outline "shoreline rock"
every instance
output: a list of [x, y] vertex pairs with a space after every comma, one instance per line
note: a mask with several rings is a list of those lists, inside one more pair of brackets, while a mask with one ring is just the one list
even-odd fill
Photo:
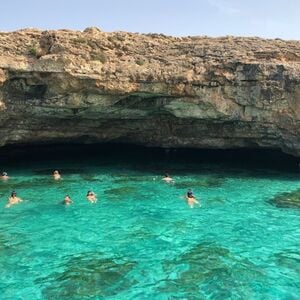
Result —
[[284, 152], [300, 157], [300, 41], [270, 40], [252, 37], [246, 38], [228, 36], [219, 38], [199, 37], [173, 37], [160, 34], [140, 34], [121, 32], [106, 33], [96, 28], [88, 28], [83, 31], [26, 29], [13, 32], [0, 32], [0, 146], [12, 144], [55, 143], [74, 140], [84, 143], [103, 142], [124, 142], [148, 146], [171, 148], [213, 148], [220, 149], [243, 148], [257, 148], [280, 149]]

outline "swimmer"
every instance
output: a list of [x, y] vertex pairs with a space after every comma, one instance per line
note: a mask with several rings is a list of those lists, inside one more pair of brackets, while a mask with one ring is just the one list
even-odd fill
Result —
[[57, 180], [61, 179], [61, 176], [58, 170], [55, 170], [52, 175], [55, 180]]
[[8, 174], [6, 173], [8, 172], [3, 172], [1, 176], [1, 179], [4, 180], [8, 180], [9, 178]]
[[187, 202], [191, 209], [192, 208], [193, 208], [195, 204], [199, 204], [197, 205], [201, 206], [199, 202], [200, 201], [197, 201], [191, 189], [189, 189], [185, 197], [185, 198]]
[[66, 195], [62, 203], [64, 205], [69, 205], [73, 203], [73, 202], [70, 197], [69, 195]]
[[86, 196], [87, 200], [91, 202], [92, 203], [96, 203], [97, 201], [96, 194], [92, 191], [88, 191]]
[[169, 176], [170, 175], [166, 173], [164, 176], [165, 177], [161, 179], [167, 183], [170, 183], [175, 181]]
[[6, 208], [8, 208], [23, 201], [21, 198], [17, 197], [17, 194], [14, 190], [11, 194], [11, 195], [8, 200], [8, 205], [7, 203]]

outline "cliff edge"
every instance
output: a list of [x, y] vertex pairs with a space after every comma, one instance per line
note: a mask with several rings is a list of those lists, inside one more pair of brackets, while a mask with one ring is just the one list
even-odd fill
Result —
[[300, 156], [300, 41], [269, 40], [258, 38], [223, 37], [219, 38], [197, 37], [172, 37], [159, 34], [141, 34], [121, 32], [106, 33], [97, 28], [88, 28], [82, 32], [66, 30], [48, 31], [29, 29], [6, 33], [0, 31], [0, 145], [16, 144], [80, 142], [84, 143], [105, 142], [124, 142], [150, 146], [166, 147], [215, 148], [223, 149], [244, 147], [278, 149], [296, 156]]

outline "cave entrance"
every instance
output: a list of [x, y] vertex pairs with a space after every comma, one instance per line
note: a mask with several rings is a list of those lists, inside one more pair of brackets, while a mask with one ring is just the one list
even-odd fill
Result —
[[199, 149], [181, 148], [167, 149], [163, 148], [147, 147], [136, 145], [120, 143], [84, 144], [54, 144], [32, 145], [8, 145], [0, 149], [0, 159], [1, 165], [16, 165], [20, 162], [58, 161], [67, 161], [72, 162], [90, 160], [117, 161], [145, 163], [151, 162], [153, 163], [163, 161], [169, 162], [170, 164], [178, 162], [192, 164], [214, 164], [247, 168], [258, 168], [285, 169], [299, 171], [299, 158], [283, 153], [279, 150], [261, 149], [252, 149], [248, 148], [223, 150], [215, 149]]

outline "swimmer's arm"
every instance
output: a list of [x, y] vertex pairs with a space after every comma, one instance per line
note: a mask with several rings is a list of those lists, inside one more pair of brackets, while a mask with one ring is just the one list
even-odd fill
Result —
[[195, 198], [194, 200], [194, 203], [200, 206], [201, 207], [200, 199], [198, 202]]

